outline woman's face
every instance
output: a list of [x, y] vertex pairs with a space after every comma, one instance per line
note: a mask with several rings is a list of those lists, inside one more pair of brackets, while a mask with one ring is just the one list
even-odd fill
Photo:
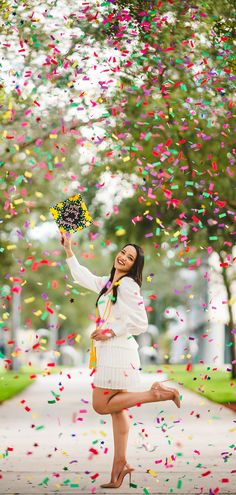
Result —
[[136, 259], [137, 255], [136, 249], [132, 246], [128, 245], [118, 252], [118, 253], [115, 259], [114, 265], [115, 269], [119, 270], [121, 272], [125, 272], [123, 273], [129, 272], [133, 265]]

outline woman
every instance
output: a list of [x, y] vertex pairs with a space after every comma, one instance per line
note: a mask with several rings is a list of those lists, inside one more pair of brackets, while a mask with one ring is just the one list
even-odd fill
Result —
[[[93, 393], [93, 409], [100, 414], [111, 414], [113, 428], [114, 450], [114, 457], [110, 482], [100, 486], [104, 488], [118, 488], [121, 484], [126, 473], [131, 477], [131, 473], [134, 469], [127, 464], [126, 453], [129, 429], [129, 417], [126, 409], [139, 404], [172, 399], [179, 408], [180, 406], [179, 390], [161, 386], [159, 382], [154, 382], [149, 390], [142, 392], [132, 392], [127, 390], [135, 387], [141, 383], [140, 374], [140, 361], [138, 351], [138, 344], [132, 335], [138, 335], [146, 331], [148, 327], [148, 322], [143, 300], [140, 291], [144, 261], [144, 253], [141, 247], [134, 244], [125, 245], [119, 252], [115, 258], [113, 267], [109, 276], [100, 277], [95, 275], [79, 263], [72, 251], [70, 237], [61, 233], [61, 243], [64, 247], [67, 255], [66, 260], [74, 280], [82, 286], [99, 294], [96, 302], [100, 315], [100, 328], [95, 330], [91, 335], [95, 342], [97, 361], [97, 366], [94, 374]], [[105, 303], [107, 308], [110, 304], [110, 312], [103, 318]]]

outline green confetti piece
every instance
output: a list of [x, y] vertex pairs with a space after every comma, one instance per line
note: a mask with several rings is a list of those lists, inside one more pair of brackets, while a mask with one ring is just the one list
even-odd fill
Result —
[[143, 492], [146, 494], [144, 495], [149, 495], [149, 491], [145, 488], [144, 487]]
[[218, 236], [211, 236], [210, 235], [209, 240], [218, 240]]
[[155, 235], [159, 235], [158, 236], [160, 235], [160, 230], [162, 230], [158, 227], [157, 229], [156, 227]]
[[70, 484], [70, 487], [73, 488], [78, 488], [79, 486], [79, 484], [75, 483]]
[[3, 358], [5, 357], [3, 353], [0, 351], [0, 358], [4, 359]]
[[182, 480], [179, 479], [177, 483], [177, 489], [180, 489], [182, 486]]
[[46, 311], [41, 315], [40, 319], [44, 321], [45, 320], [46, 320], [48, 316], [48, 312]]
[[39, 425], [41, 426], [38, 426], [34, 429], [36, 430], [40, 430], [45, 428], [45, 426], [43, 425]]
[[70, 483], [70, 480], [68, 479], [64, 481], [63, 484], [66, 485]]
[[49, 399], [48, 404], [53, 404], [57, 402], [54, 400], [50, 400]]
[[130, 487], [135, 488], [137, 488], [138, 485], [133, 483], [130, 483]]
[[187, 191], [187, 196], [192, 196], [195, 194], [193, 192], [189, 191]]
[[60, 397], [60, 395], [55, 393], [56, 392], [51, 391], [52, 395], [55, 397]]
[[44, 484], [47, 484], [49, 481], [49, 477], [48, 477], [44, 478], [44, 480], [38, 485], [40, 486]]

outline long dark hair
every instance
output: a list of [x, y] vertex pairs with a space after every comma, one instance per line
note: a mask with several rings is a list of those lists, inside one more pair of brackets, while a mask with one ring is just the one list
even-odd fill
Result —
[[[142, 248], [135, 244], [129, 243], [124, 246], [121, 250], [128, 246], [132, 246], [135, 248], [137, 255], [134, 263], [129, 272], [128, 272], [119, 279], [120, 280], [125, 277], [131, 277], [141, 288], [142, 282], [142, 273], [144, 265], [144, 252]], [[100, 297], [108, 290], [112, 283], [114, 277], [115, 271], [114, 263], [111, 270], [109, 279], [105, 285], [100, 292], [96, 301], [96, 306], [98, 306], [98, 302]], [[117, 292], [119, 285], [113, 285], [111, 301], [115, 305], [117, 298]]]

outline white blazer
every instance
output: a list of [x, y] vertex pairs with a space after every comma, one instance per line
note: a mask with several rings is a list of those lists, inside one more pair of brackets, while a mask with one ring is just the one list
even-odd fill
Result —
[[[110, 315], [104, 323], [104, 328], [111, 328], [116, 335], [113, 337], [104, 341], [94, 341], [96, 347], [102, 345], [108, 344], [114, 346], [120, 346], [128, 348], [133, 347], [139, 347], [136, 341], [132, 336], [146, 332], [148, 327], [148, 320], [143, 298], [140, 293], [140, 287], [133, 279], [127, 276], [121, 279], [117, 292], [117, 299], [116, 303], [111, 305]], [[74, 254], [73, 257], [65, 258], [75, 282], [92, 291], [99, 293], [109, 279], [109, 276], [96, 276], [87, 268], [80, 264]], [[112, 292], [101, 296], [98, 302], [98, 308], [100, 316], [102, 317], [107, 299], [107, 297], [112, 296]]]

